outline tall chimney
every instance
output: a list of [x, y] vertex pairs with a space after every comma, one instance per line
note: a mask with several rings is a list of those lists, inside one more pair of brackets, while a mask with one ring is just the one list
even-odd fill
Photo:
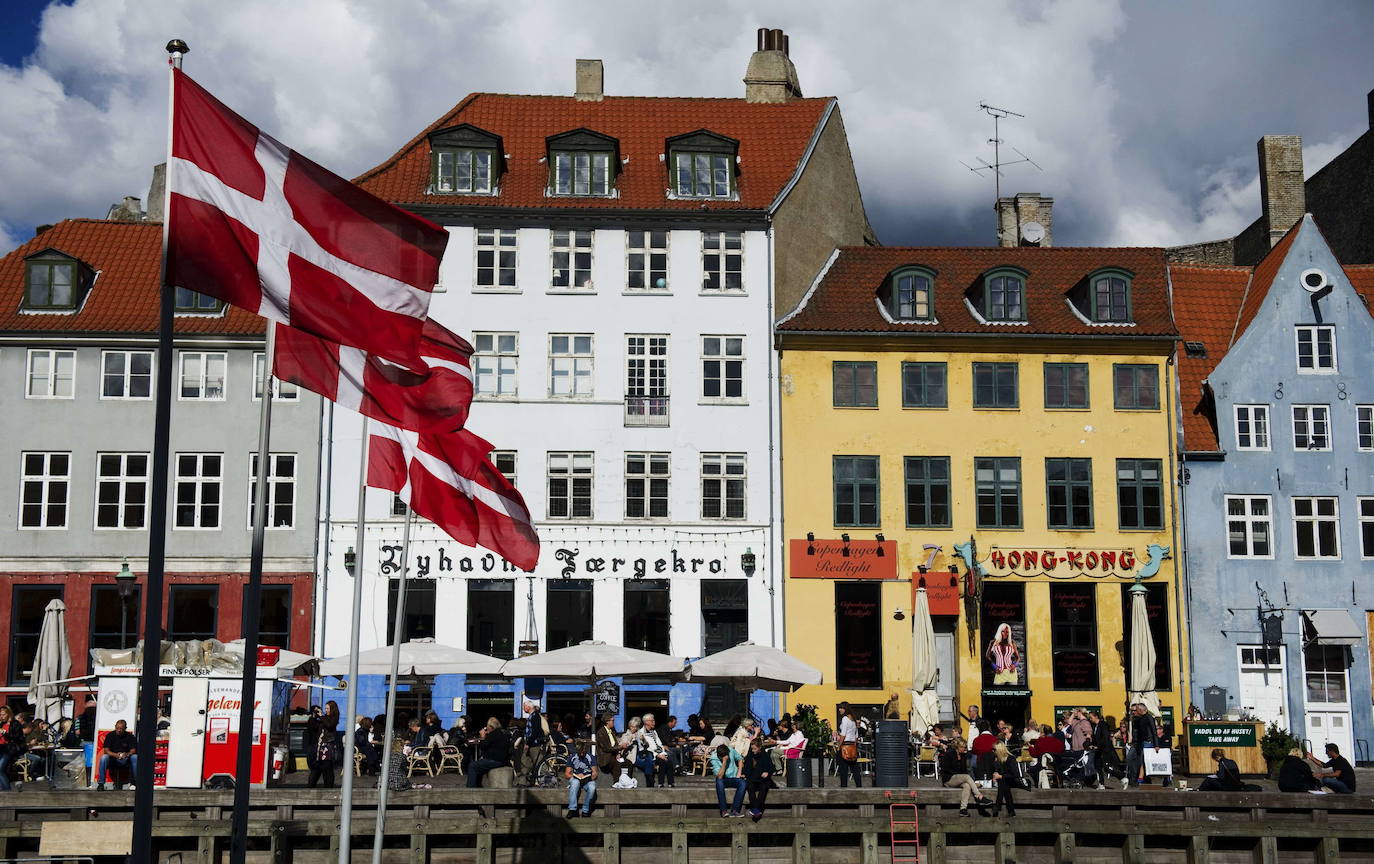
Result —
[[580, 101], [602, 101], [604, 97], [604, 73], [602, 59], [576, 59], [576, 83], [575, 98]]
[[154, 166], [148, 197], [148, 203], [146, 215], [147, 221], [162, 222], [164, 215], [163, 210], [166, 185], [166, 163], [160, 163]]
[[1013, 197], [999, 198], [996, 203], [998, 245], [1002, 247], [1050, 247], [1052, 243], [1052, 214], [1053, 198], [1043, 196], [1038, 193], [1019, 193]]
[[746, 102], [779, 103], [802, 97], [796, 69], [789, 56], [789, 39], [781, 29], [759, 28], [757, 32], [757, 50], [752, 54], [743, 80], [746, 85]]
[[1306, 210], [1301, 136], [1292, 135], [1262, 137], [1257, 144], [1263, 217], [1271, 249], [1294, 224], [1301, 220]]

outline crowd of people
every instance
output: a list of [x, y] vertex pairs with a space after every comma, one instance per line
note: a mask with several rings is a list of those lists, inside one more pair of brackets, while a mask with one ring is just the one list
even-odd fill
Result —
[[[65, 718], [55, 724], [22, 712], [16, 713], [8, 706], [0, 705], [0, 791], [10, 791], [22, 785], [22, 781], [10, 781], [11, 768], [23, 765], [18, 771], [19, 776], [37, 777], [50, 777], [53, 769], [52, 758], [57, 748], [79, 748], [83, 743], [73, 719]], [[127, 760], [132, 758], [132, 750], [115, 753], [107, 746], [101, 755], [100, 765], [102, 789], [105, 782], [105, 771], [111, 760]]]

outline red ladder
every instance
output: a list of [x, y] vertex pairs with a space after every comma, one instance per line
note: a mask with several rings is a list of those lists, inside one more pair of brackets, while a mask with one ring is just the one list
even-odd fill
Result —
[[[915, 862], [919, 864], [920, 857], [918, 814], [916, 800], [918, 794], [914, 791], [910, 791], [911, 802], [893, 802], [891, 790], [884, 793], [889, 802], [890, 834], [890, 853], [892, 862]], [[910, 834], [905, 833], [899, 838], [897, 832], [898, 826], [910, 826]], [[909, 818], [898, 818], [906, 814], [898, 808], [910, 808]]]

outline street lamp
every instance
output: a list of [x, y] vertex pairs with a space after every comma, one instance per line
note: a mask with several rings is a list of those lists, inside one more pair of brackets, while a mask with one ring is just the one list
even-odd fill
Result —
[[128, 602], [136, 585], [136, 576], [130, 569], [126, 557], [123, 561], [121, 570], [115, 576], [116, 584], [121, 603], [121, 636], [120, 645], [121, 649], [127, 648], [128, 612]]
[[756, 557], [751, 548], [747, 548], [741, 556], [741, 567], [747, 578], [751, 577], [756, 570]]

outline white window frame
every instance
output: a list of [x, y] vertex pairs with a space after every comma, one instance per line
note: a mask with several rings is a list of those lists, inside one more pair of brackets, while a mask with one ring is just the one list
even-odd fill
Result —
[[[519, 233], [517, 229], [479, 228], [475, 230], [474, 249], [473, 293], [520, 293], [518, 283]], [[483, 268], [482, 257], [485, 252], [491, 255], [491, 265]], [[482, 275], [483, 269], [490, 270], [490, 279], [484, 282]], [[503, 277], [507, 271], [510, 277], [510, 284], [504, 284]], [[508, 251], [509, 263], [504, 260]]]
[[[147, 530], [148, 524], [150, 478], [151, 472], [151, 455], [147, 452], [132, 451], [128, 452], [100, 451], [95, 454], [95, 494], [92, 521], [94, 531], [138, 531]], [[141, 524], [129, 526], [126, 522], [126, 508], [130, 505], [128, 501], [129, 492], [142, 486]], [[101, 488], [108, 484], [115, 484], [119, 498], [113, 505], [101, 502]], [[116, 525], [100, 525], [102, 507], [116, 507]], [[131, 475], [128, 468], [130, 457], [142, 457], [144, 468], [143, 475]], [[103, 462], [110, 457], [118, 458], [118, 474], [105, 474]]]
[[[297, 507], [299, 503], [296, 472], [299, 465], [298, 453], [283, 451], [270, 451], [267, 480], [268, 488], [267, 506], [265, 513], [268, 523], [265, 530], [274, 531], [293, 530], [296, 526]], [[246, 527], [249, 531], [253, 530], [254, 509], [253, 492], [257, 479], [257, 452], [250, 452], [248, 460], [248, 483]], [[290, 524], [282, 525], [275, 524], [273, 517], [276, 508], [279, 490], [284, 487], [291, 487]], [[278, 459], [290, 458], [291, 472], [289, 476], [277, 474]]]
[[[180, 452], [173, 455], [176, 469], [171, 498], [172, 516], [171, 523], [174, 531], [218, 531], [223, 529], [225, 457], [223, 453], [209, 452]], [[195, 516], [193, 525], [179, 525], [179, 493], [183, 484], [189, 484], [194, 490], [194, 508]], [[219, 458], [219, 472], [215, 475], [206, 474], [205, 466], [206, 456]], [[181, 460], [187, 457], [195, 458], [195, 474], [182, 474]], [[212, 526], [204, 525], [202, 515], [204, 509], [213, 506], [217, 524]], [[217, 502], [212, 505], [205, 503], [205, 490], [212, 486], [217, 488]]]
[[[707, 404], [737, 404], [748, 402], [745, 387], [745, 363], [746, 357], [745, 336], [730, 334], [703, 334], [700, 339], [700, 360], [702, 372], [701, 387], [701, 402]], [[733, 396], [727, 394], [727, 383], [736, 376], [739, 383], [739, 395]], [[719, 395], [712, 396], [707, 394], [707, 383], [715, 381]], [[738, 364], [738, 376], [729, 375], [729, 367], [733, 364]], [[732, 341], [738, 343], [738, 354], [729, 353]], [[708, 373], [709, 365], [716, 364], [717, 373], [713, 376]], [[710, 352], [712, 339], [715, 343], [715, 353]]]
[[[1302, 650], [1302, 681], [1304, 705], [1308, 711], [1349, 711], [1352, 705], [1349, 674], [1349, 666], [1344, 663], [1338, 663], [1335, 671], [1328, 669], [1312, 669], [1307, 662], [1309, 649], [1319, 649], [1324, 655], [1333, 651], [1344, 657], [1350, 656], [1346, 652], [1350, 650], [1344, 646], [1323, 645], [1319, 644], [1305, 645]], [[1342, 689], [1346, 697], [1343, 702], [1332, 702], [1308, 699], [1308, 675], [1314, 673], [1329, 677], [1339, 675], [1344, 683]]]
[[[548, 394], [551, 399], [586, 399], [594, 396], [594, 335], [585, 333], [551, 333], [548, 337]], [[586, 351], [577, 350], [581, 340], [585, 340]], [[559, 381], [563, 382], [564, 392], [560, 392]]]
[[[151, 350], [103, 350], [101, 355], [99, 399], [109, 401], [147, 401], [153, 398], [156, 376], [156, 352]], [[131, 370], [134, 355], [143, 355], [149, 359], [148, 386], [148, 395], [144, 396], [129, 395], [134, 374]], [[112, 375], [106, 370], [109, 359], [116, 356], [124, 357], [124, 371], [120, 374], [121, 388], [121, 395], [108, 395], [105, 391], [106, 380]]]
[[[1332, 431], [1330, 421], [1330, 406], [1322, 404], [1294, 404], [1292, 408], [1293, 449], [1297, 452], [1327, 452], [1332, 450]], [[1304, 447], [1299, 444], [1300, 435], [1310, 440], [1317, 437], [1314, 429], [1319, 425], [1324, 427], [1324, 446], [1315, 447], [1309, 446]], [[1300, 421], [1299, 411], [1306, 412]], [[1300, 424], [1303, 431], [1299, 432]], [[1320, 420], [1316, 415], [1320, 413]]]
[[[1289, 500], [1292, 511], [1294, 554], [1295, 560], [1316, 561], [1339, 561], [1341, 557], [1341, 550], [1339, 498], [1332, 496], [1294, 496]], [[1318, 542], [1318, 528], [1320, 524], [1327, 521], [1334, 522], [1334, 539], [1335, 545], [1334, 554], [1328, 555], [1321, 554]], [[1300, 554], [1301, 545], [1299, 541], [1301, 525], [1311, 525], [1314, 550], [1319, 554], [1309, 555]], [[1300, 502], [1312, 502], [1312, 516], [1299, 516], [1298, 509]], [[1317, 513], [1321, 502], [1330, 502], [1332, 506], [1332, 514], [1328, 516]]]
[[[626, 244], [626, 293], [671, 293], [670, 263], [671, 232], [667, 230], [650, 230], [630, 229], [625, 232]], [[653, 284], [659, 273], [664, 281], [663, 287]], [[636, 274], [641, 285], [637, 286], [631, 284]], [[640, 241], [639, 246], [633, 241], [637, 234]], [[660, 259], [662, 264], [656, 267], [655, 262]], [[656, 243], [660, 236], [662, 240], [661, 246]]]
[[1374, 560], [1374, 497], [1362, 496], [1357, 498], [1357, 527], [1360, 539], [1361, 560]]
[[[76, 383], [77, 354], [76, 350], [60, 349], [29, 349], [27, 353], [25, 376], [25, 394], [27, 399], [54, 399], [69, 400], [75, 398]], [[40, 355], [46, 355], [47, 371], [41, 392], [35, 392], [33, 367], [35, 358]], [[58, 374], [57, 366], [60, 358], [69, 358], [71, 364], [70, 375], [66, 380], [69, 392], [65, 394], [58, 392], [58, 383], [62, 380]]]
[[[553, 166], [550, 195], [560, 197], [610, 197], [614, 196], [613, 152], [601, 150], [554, 150], [551, 155]], [[603, 188], [597, 188], [598, 168]], [[586, 185], [580, 190], [580, 180]]]
[[[474, 352], [471, 359], [474, 385], [474, 399], [515, 399], [519, 392], [519, 333], [507, 331], [482, 331], [473, 333]], [[482, 391], [482, 382], [488, 377], [496, 383], [496, 391]], [[502, 382], [507, 379], [512, 383], [508, 393], [502, 389]], [[508, 350], [502, 347], [502, 340], [508, 337], [512, 347]], [[490, 348], [482, 348], [482, 344], [489, 341]]]
[[[274, 376], [272, 380], [272, 394], [273, 402], [285, 402], [298, 401], [300, 396], [300, 388], [297, 384], [279, 379]], [[261, 379], [265, 364], [265, 352], [255, 352], [253, 367], [253, 402], [260, 402], [262, 397]]]
[[[624, 490], [624, 512], [626, 520], [643, 521], [664, 520], [670, 517], [671, 454], [664, 452], [626, 452], [625, 457]], [[644, 511], [639, 515], [630, 515], [631, 501], [637, 501]], [[663, 486], [662, 495], [654, 495], [653, 482], [662, 480]], [[631, 471], [634, 460], [642, 463], [641, 470]], [[631, 493], [631, 483], [638, 484], [638, 493]], [[655, 503], [661, 504], [662, 513], [654, 513]]]
[[625, 389], [626, 425], [668, 425], [670, 413], [669, 371], [668, 367], [670, 346], [668, 334], [626, 334], [626, 368]]
[[[228, 353], [221, 351], [192, 351], [184, 350], [179, 352], [177, 385], [178, 401], [225, 401], [227, 397], [228, 364]], [[223, 372], [221, 376], [221, 388], [218, 396], [207, 396], [207, 369], [210, 358], [218, 356], [223, 364]], [[192, 357], [198, 357], [201, 361], [198, 388], [199, 396], [184, 396], [185, 385], [187, 378], [186, 363]]]
[[[744, 277], [744, 231], [701, 231], [701, 259], [703, 275], [701, 289], [701, 294], [714, 295], [743, 295], [747, 293]], [[728, 287], [729, 274], [736, 271], [739, 275], [739, 287]], [[714, 269], [707, 264], [708, 256], [715, 256], [717, 260]], [[734, 238], [738, 238], [738, 248], [731, 249], [730, 244]], [[710, 285], [714, 275], [715, 285]]]
[[[1298, 373], [1306, 375], [1324, 375], [1335, 374], [1338, 370], [1335, 327], [1331, 325], [1303, 325], [1295, 327], [1295, 361]], [[1321, 336], [1326, 334], [1330, 335], [1330, 365], [1326, 366], [1321, 365]], [[1310, 364], [1304, 366], [1303, 355], [1304, 336], [1310, 347]]]
[[[1270, 451], [1271, 444], [1270, 406], [1266, 404], [1235, 404], [1233, 408], [1233, 418], [1235, 429], [1236, 449], [1244, 451]], [[1248, 432], [1242, 433], [1242, 423], [1247, 428]]]
[[518, 471], [518, 451], [512, 450], [493, 450], [489, 457], [493, 465], [504, 478], [513, 485], [517, 485]]
[[[595, 288], [592, 276], [594, 267], [595, 233], [594, 229], [569, 229], [555, 228], [550, 230], [550, 293], [594, 293]], [[564, 256], [565, 266], [559, 267], [560, 256]], [[560, 285], [560, 272], [566, 272]], [[585, 255], [585, 263], [580, 259]]]
[[1357, 450], [1364, 452], [1374, 452], [1374, 405], [1356, 405], [1356, 430]]
[[[547, 455], [546, 498], [546, 518], [561, 520], [591, 519], [595, 516], [595, 462], [593, 453], [584, 451], [550, 451]], [[565, 480], [567, 484], [567, 494], [558, 497], [565, 500], [567, 513], [563, 515], [553, 515], [551, 505], [554, 500], [552, 486], [555, 479]], [[589, 491], [584, 496], [576, 495], [574, 488], [575, 482], [584, 477]], [[587, 511], [585, 515], [575, 512], [575, 500], [585, 496]]]
[[[702, 453], [700, 459], [699, 489], [701, 497], [700, 515], [703, 521], [739, 521], [747, 518], [748, 506], [748, 482], [747, 453]], [[733, 499], [729, 492], [729, 484], [737, 480], [740, 485], [740, 512], [738, 516], [730, 515], [729, 503]], [[716, 501], [720, 515], [707, 515], [707, 501]], [[708, 495], [706, 489], [708, 482], [719, 483], [717, 495]], [[739, 473], [731, 473], [730, 468], [738, 465]]]
[[[433, 186], [435, 194], [496, 195], [494, 169], [497, 165], [496, 152], [488, 147], [452, 146], [440, 146], [435, 149], [435, 164]], [[447, 160], [452, 166], [452, 182], [446, 186], [444, 182], [444, 164]], [[459, 164], [466, 162], [468, 181], [465, 188], [460, 179]], [[485, 160], [484, 172], [477, 170]], [[485, 177], [485, 183], [479, 182], [479, 177]]]
[[[67, 529], [70, 519], [72, 507], [71, 480], [72, 454], [68, 451], [20, 451], [20, 466], [19, 501], [17, 517], [18, 530], [28, 531], [59, 530]], [[24, 491], [28, 483], [39, 483], [42, 491], [40, 503], [41, 522], [37, 525], [24, 525]], [[52, 486], [58, 483], [63, 484], [65, 496], [62, 524], [47, 525]], [[30, 456], [39, 456], [43, 458], [43, 468], [40, 474], [26, 474], [27, 461]], [[67, 469], [65, 474], [52, 473], [51, 465], [53, 456], [64, 456], [67, 460]]]
[[[1224, 495], [1223, 516], [1228, 559], [1273, 560], [1275, 548], [1274, 513], [1272, 496], [1267, 495]], [[1245, 527], [1245, 536], [1246, 554], [1237, 554], [1232, 551], [1230, 541], [1231, 528], [1233, 522], [1243, 522]], [[1269, 550], [1268, 554], [1255, 554], [1254, 549], [1254, 527], [1262, 524], [1266, 532]], [[1244, 501], [1244, 514], [1232, 515], [1229, 507], [1232, 501]], [[1257, 501], [1263, 501], [1267, 512], [1263, 515], [1255, 514], [1253, 504]]]

